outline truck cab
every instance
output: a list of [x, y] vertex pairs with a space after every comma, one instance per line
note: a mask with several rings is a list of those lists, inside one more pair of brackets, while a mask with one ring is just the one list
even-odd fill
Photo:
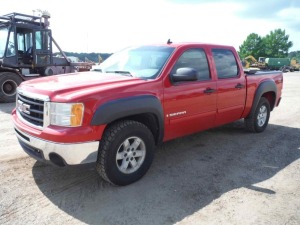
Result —
[[41, 68], [46, 68], [48, 66], [53, 64], [52, 49], [52, 43], [51, 30], [47, 29], [49, 24], [48, 21], [49, 16], [44, 15], [45, 21], [41, 22], [41, 17], [25, 15], [23, 14], [13, 13], [0, 17], [0, 62], [2, 67], [6, 67], [14, 69], [19, 69], [24, 76], [33, 76], [40, 73]]
[[[74, 72], [78, 70], [88, 71], [91, 67], [90, 63], [80, 62], [74, 63], [70, 61], [55, 41], [49, 28], [49, 22], [50, 14], [45, 11], [41, 17], [37, 16], [27, 15], [19, 13], [11, 13], [0, 17], [0, 102], [11, 102], [15, 101], [17, 87], [22, 81], [40, 77]], [[53, 43], [61, 53], [62, 57], [57, 57], [53, 55]]]

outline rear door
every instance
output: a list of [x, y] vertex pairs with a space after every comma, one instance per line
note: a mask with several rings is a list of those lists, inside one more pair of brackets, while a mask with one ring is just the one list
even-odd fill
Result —
[[231, 49], [212, 49], [212, 53], [215, 64], [216, 71], [217, 75], [217, 106], [216, 125], [219, 125], [231, 122], [239, 119], [241, 116], [244, 109], [246, 96], [246, 81], [243, 75], [242, 71], [239, 71], [239, 67], [235, 55]]
[[186, 67], [193, 68], [197, 71], [197, 81], [175, 82], [168, 82], [164, 89], [164, 107], [166, 124], [165, 125], [165, 140], [168, 140], [212, 127], [214, 124], [216, 109], [216, 81], [212, 79], [211, 73], [209, 69], [208, 62], [205, 50], [201, 48], [190, 48], [188, 49], [182, 50], [178, 59], [172, 69], [170, 74], [176, 73], [177, 69]]

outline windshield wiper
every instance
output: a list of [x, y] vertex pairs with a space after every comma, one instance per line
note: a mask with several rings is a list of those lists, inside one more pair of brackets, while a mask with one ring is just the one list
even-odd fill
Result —
[[125, 71], [117, 70], [115, 71], [104, 71], [107, 73], [114, 73], [121, 74], [126, 76], [130, 76], [133, 77], [133, 76], [129, 71]]

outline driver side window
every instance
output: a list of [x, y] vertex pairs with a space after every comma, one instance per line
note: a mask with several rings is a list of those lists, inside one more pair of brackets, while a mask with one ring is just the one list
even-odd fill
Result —
[[179, 58], [173, 68], [171, 72], [171, 74], [175, 74], [178, 68], [192, 68], [197, 71], [197, 79], [201, 81], [202, 80], [209, 80], [210, 78], [210, 73], [207, 59], [206, 54], [203, 49], [197, 49], [189, 49], [184, 52]]

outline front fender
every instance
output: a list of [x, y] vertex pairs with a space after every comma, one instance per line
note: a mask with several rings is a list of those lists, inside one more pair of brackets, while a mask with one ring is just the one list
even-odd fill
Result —
[[91, 125], [95, 126], [108, 124], [116, 120], [127, 117], [141, 114], [148, 113], [154, 114], [157, 119], [159, 127], [159, 136], [158, 140], [162, 142], [164, 130], [164, 121], [163, 110], [162, 105], [160, 101], [157, 97], [150, 95], [142, 95], [140, 96], [135, 96], [118, 99], [107, 102], [99, 106], [95, 112], [91, 121]]

